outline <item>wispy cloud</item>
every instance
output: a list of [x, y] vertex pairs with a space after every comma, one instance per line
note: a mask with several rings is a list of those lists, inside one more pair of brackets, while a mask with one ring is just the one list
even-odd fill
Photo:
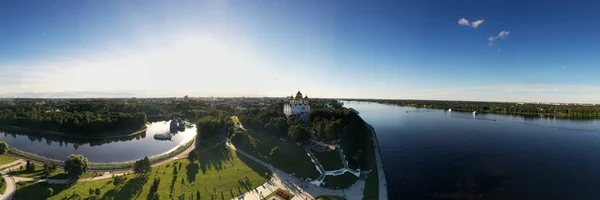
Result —
[[502, 31], [496, 36], [490, 36], [488, 39], [489, 42], [488, 43], [489, 46], [493, 46], [494, 42], [498, 39], [504, 39], [508, 37], [510, 33], [510, 31]]
[[458, 21], [458, 24], [461, 25], [466, 26], [470, 26], [470, 22], [468, 20], [464, 18], [460, 18]]
[[476, 28], [484, 22], [486, 20], [477, 20], [473, 22], [472, 21], [471, 26], [474, 28]]
[[478, 20], [471, 22], [465, 18], [461, 18], [458, 20], [458, 24], [464, 26], [470, 26], [474, 28], [476, 28], [482, 24], [486, 20]]

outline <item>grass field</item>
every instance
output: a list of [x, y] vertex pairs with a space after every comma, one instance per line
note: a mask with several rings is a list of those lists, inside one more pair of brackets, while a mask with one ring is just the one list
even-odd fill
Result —
[[368, 134], [370, 135], [368, 137], [369, 141], [367, 144], [367, 155], [371, 158], [373, 158], [369, 160], [369, 170], [373, 170], [372, 171], [368, 176], [365, 182], [365, 187], [363, 193], [363, 199], [368, 200], [375, 200], [379, 199], [379, 181], [378, 177], [379, 177], [377, 168], [375, 151], [372, 139], [372, 134]]
[[337, 196], [323, 195], [324, 196], [319, 196], [314, 200], [346, 200], [345, 198]]
[[[247, 131], [243, 134], [237, 135], [236, 138], [232, 139], [232, 143], [238, 148], [245, 152], [249, 153], [258, 158], [288, 173], [295, 173], [297, 177], [311, 178], [315, 179], [319, 177], [319, 173], [303, 148], [293, 144], [287, 143], [278, 139], [260, 134], [252, 133], [251, 131]], [[274, 158], [269, 156], [271, 149], [276, 146], [279, 146], [279, 155]]]
[[281, 198], [279, 199], [284, 199], [284, 198], [276, 194], [277, 191], [282, 191], [288, 195], [290, 197], [287, 199], [291, 199], [295, 196], [289, 192], [290, 191], [279, 189], [278, 189], [276, 190], [270, 194], [265, 197], [264, 200], [269, 200], [270, 197], [276, 197], [274, 196]]
[[16, 161], [16, 159], [12, 157], [5, 155], [0, 155], [0, 165], [3, 165], [11, 163], [15, 161]]
[[318, 160], [327, 171], [332, 170], [336, 170], [340, 169], [344, 167], [338, 152], [337, 150], [333, 150], [335, 151], [322, 152], [312, 151]]
[[1, 179], [0, 177], [0, 194], [4, 194], [4, 193], [6, 189], [6, 182], [3, 176]]
[[197, 142], [196, 147], [198, 149], [207, 149], [214, 146], [218, 143], [220, 142], [219, 137], [220, 136], [216, 135], [205, 139], [200, 140], [202, 141]]
[[[9, 173], [9, 174], [13, 176], [24, 177], [30, 178], [43, 179], [44, 171], [44, 167], [39, 165], [35, 164], [35, 171], [30, 173], [25, 171], [25, 166], [23, 166], [22, 170], [20, 169], [15, 170]], [[65, 179], [67, 178], [67, 174], [61, 169], [57, 169], [56, 171], [52, 172], [51, 173], [49, 177], [46, 178], [50, 179]], [[85, 178], [94, 177], [94, 174], [86, 173], [84, 173], [81, 177], [81, 178]]]
[[350, 186], [356, 182], [358, 178], [354, 175], [348, 172], [344, 173], [344, 174], [336, 176], [330, 176], [332, 175], [325, 176], [324, 183], [325, 181], [325, 187], [333, 189], [342, 189], [350, 187]]
[[[230, 199], [239, 194], [248, 191], [265, 183], [267, 178], [268, 169], [261, 165], [247, 158], [240, 155], [221, 145], [222, 146], [199, 154], [201, 159], [192, 163], [186, 159], [179, 159], [158, 167], [153, 168], [151, 172], [145, 175], [139, 175], [132, 174], [126, 175], [127, 179], [124, 184], [117, 186], [112, 185], [112, 179], [108, 179], [78, 183], [68, 188], [64, 185], [50, 185], [43, 183], [33, 183], [20, 185], [13, 199], [45, 199], [44, 194], [48, 187], [53, 187], [54, 193], [49, 199], [56, 199], [69, 198], [75, 193], [79, 194], [82, 200], [89, 197], [89, 189], [100, 188], [101, 192], [97, 199], [147, 199], [151, 197], [150, 188], [155, 178], [160, 178], [157, 192], [161, 199], [196, 199], [196, 193], [200, 192], [200, 199]], [[174, 174], [174, 167], [178, 172]]]

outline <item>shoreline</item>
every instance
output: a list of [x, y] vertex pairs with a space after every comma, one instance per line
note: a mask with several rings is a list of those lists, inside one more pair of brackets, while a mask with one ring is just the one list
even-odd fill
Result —
[[0, 125], [0, 130], [13, 131], [21, 131], [25, 133], [27, 133], [39, 135], [45, 135], [43, 134], [54, 136], [60, 136], [72, 138], [83, 139], [107, 139], [120, 138], [129, 137], [141, 134], [147, 130], [147, 126], [145, 126], [138, 130], [131, 133], [119, 135], [109, 135], [105, 136], [95, 135], [89, 136], [77, 134], [57, 132], [53, 131], [49, 131], [29, 128], [20, 127], [8, 125]]
[[377, 172], [379, 177], [378, 176], [378, 180], [379, 188], [378, 186], [379, 199], [388, 199], [387, 185], [387, 181], [384, 170], [384, 166], [383, 163], [379, 146], [379, 142], [375, 131], [373, 126], [365, 122], [371, 131], [374, 145], [373, 147], [375, 151], [376, 157]]

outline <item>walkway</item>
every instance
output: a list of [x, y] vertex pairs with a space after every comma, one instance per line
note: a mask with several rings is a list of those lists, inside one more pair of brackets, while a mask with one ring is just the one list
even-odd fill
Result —
[[26, 164], [25, 160], [19, 159], [15, 161], [11, 163], [10, 163], [0, 166], [0, 169], [10, 166], [12, 166], [12, 167], [2, 170], [0, 173], [2, 173], [2, 178], [4, 178], [6, 184], [6, 188], [3, 194], [0, 194], [0, 199], [10, 199], [16, 190], [16, 182], [14, 178], [6, 173], [7, 172], [17, 169], [22, 166]]
[[237, 152], [271, 169], [273, 175], [268, 182], [250, 192], [246, 192], [243, 196], [235, 199], [254, 200], [259, 200], [273, 192], [278, 188], [280, 188], [288, 191], [295, 195], [293, 200], [312, 199], [318, 196], [325, 195], [331, 195], [342, 196], [349, 200], [357, 200], [362, 199], [363, 192], [365, 181], [363, 180], [357, 180], [357, 182], [348, 188], [341, 190], [334, 190], [312, 185], [302, 181], [298, 178], [292, 176], [285, 172], [275, 168], [259, 159], [258, 159], [253, 156], [235, 148], [236, 147], [229, 143], [225, 143], [231, 148]]
[[373, 127], [370, 125], [368, 125], [370, 128], [372, 134], [372, 138], [375, 150], [377, 167], [378, 171], [379, 179], [379, 199], [388, 199], [387, 190], [387, 184], [384, 171], [379, 147], [378, 145], [379, 143]]

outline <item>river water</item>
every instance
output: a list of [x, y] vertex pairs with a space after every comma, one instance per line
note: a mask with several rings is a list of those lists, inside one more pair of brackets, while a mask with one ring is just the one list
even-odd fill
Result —
[[475, 116], [467, 112], [449, 112], [442, 110], [404, 107], [362, 102], [344, 102], [344, 106], [353, 108], [359, 111], [362, 118], [374, 127], [379, 141], [388, 185], [387, 184], [389, 199], [600, 199], [600, 120], [574, 120], [556, 119], [552, 117], [526, 117], [510, 115], [488, 114], [479, 114]]
[[91, 162], [118, 162], [134, 160], [147, 156], [149, 157], [171, 151], [184, 144], [194, 138], [196, 130], [192, 124], [183, 131], [176, 132], [171, 140], [155, 140], [153, 135], [169, 132], [169, 121], [150, 122], [147, 129], [144, 133], [130, 137], [114, 139], [74, 139], [66, 137], [51, 137], [26, 134], [20, 134], [17, 132], [12, 132], [0, 131], [0, 140], [5, 141], [12, 147], [28, 152], [53, 159], [64, 160], [71, 154], [81, 154], [88, 158]]

